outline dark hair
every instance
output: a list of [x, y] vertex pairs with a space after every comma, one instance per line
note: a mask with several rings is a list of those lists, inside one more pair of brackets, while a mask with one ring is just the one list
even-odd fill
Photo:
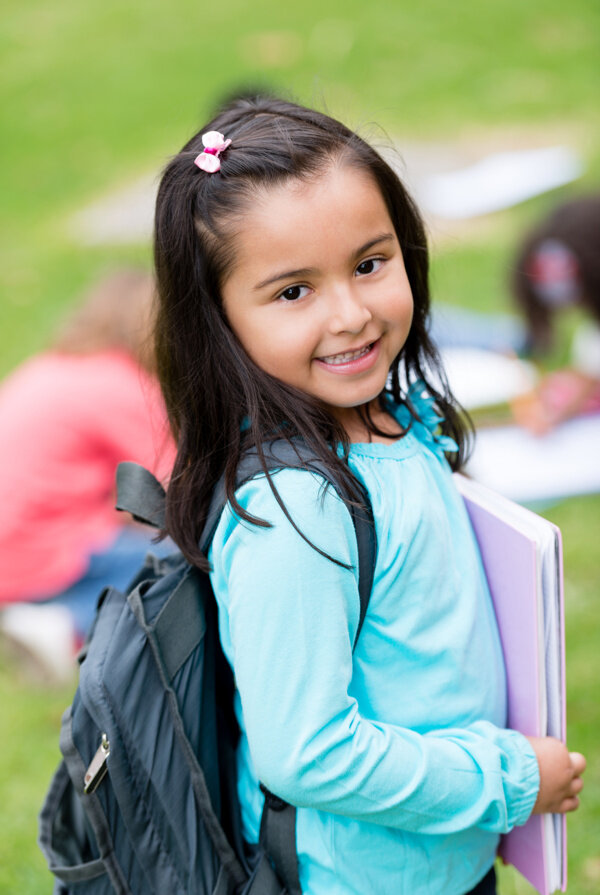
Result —
[[576, 275], [578, 291], [577, 303], [589, 312], [600, 323], [600, 194], [574, 199], [556, 206], [543, 220], [525, 235], [517, 251], [511, 274], [511, 287], [513, 295], [525, 318], [528, 330], [528, 349], [535, 351], [548, 350], [552, 342], [555, 307], [543, 300], [532, 273], [532, 260], [544, 242], [555, 241], [562, 245], [573, 254], [577, 269]]
[[[299, 436], [333, 472], [352, 500], [360, 501], [359, 486], [346, 461], [331, 446], [340, 442], [348, 451], [347, 434], [326, 408], [316, 399], [272, 377], [252, 362], [229, 326], [223, 308], [220, 287], [235, 256], [235, 234], [257, 192], [290, 179], [314, 180], [335, 161], [367, 171], [380, 189], [398, 237], [414, 299], [414, 318], [407, 341], [393, 366], [388, 389], [395, 401], [406, 400], [407, 383], [424, 378], [444, 420], [441, 430], [455, 439], [461, 448], [452, 465], [457, 468], [462, 464], [467, 426], [459, 414], [428, 333], [429, 293], [426, 237], [420, 215], [396, 174], [374, 149], [344, 125], [330, 117], [273, 96], [238, 97], [227, 104], [183, 148], [166, 167], [158, 190], [155, 230], [155, 257], [159, 303], [156, 327], [158, 372], [178, 450], [167, 498], [166, 529], [192, 563], [208, 568], [198, 546], [215, 482], [224, 474], [229, 501], [241, 517], [256, 524], [269, 524], [249, 516], [235, 500], [235, 474], [243, 451], [253, 445], [261, 455], [261, 445], [275, 436], [291, 441]], [[214, 129], [233, 141], [221, 158], [221, 172], [207, 175], [194, 165], [194, 159], [202, 150], [201, 134]], [[361, 410], [370, 431], [378, 432], [366, 408]], [[275, 497], [287, 512], [269, 477]]]

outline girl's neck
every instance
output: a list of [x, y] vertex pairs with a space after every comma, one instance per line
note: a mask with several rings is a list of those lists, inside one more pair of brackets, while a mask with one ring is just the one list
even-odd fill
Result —
[[377, 404], [371, 407], [371, 419], [378, 432], [371, 431], [355, 408], [342, 409], [336, 415], [344, 427], [350, 443], [375, 443], [390, 444], [396, 441], [403, 433], [403, 429], [394, 417]]

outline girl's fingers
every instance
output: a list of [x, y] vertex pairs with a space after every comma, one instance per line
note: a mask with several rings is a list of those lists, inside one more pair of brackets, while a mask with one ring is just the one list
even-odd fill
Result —
[[580, 793], [584, 785], [583, 781], [580, 777], [576, 777], [572, 782], [570, 789], [572, 794], [576, 794]]
[[576, 774], [579, 775], [583, 773], [586, 767], [586, 760], [584, 756], [580, 753], [576, 752], [569, 753], [572, 767]]
[[564, 799], [559, 808], [559, 813], [565, 813], [570, 812], [576, 810], [579, 806], [579, 800], [577, 796], [573, 796], [566, 799]]

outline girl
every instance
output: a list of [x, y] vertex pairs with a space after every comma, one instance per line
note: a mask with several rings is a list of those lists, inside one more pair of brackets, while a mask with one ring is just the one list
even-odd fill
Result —
[[[219, 608], [222, 645], [236, 677], [236, 711], [242, 733], [238, 753], [238, 787], [247, 842], [257, 843], [263, 798], [259, 783], [298, 808], [296, 838], [301, 890], [312, 895], [494, 892], [493, 864], [499, 835], [537, 811], [566, 811], [576, 808], [584, 761], [555, 740], [529, 740], [505, 727], [505, 678], [494, 616], [470, 526], [450, 473], [462, 460], [465, 432], [426, 331], [429, 305], [426, 243], [420, 216], [393, 171], [362, 139], [329, 117], [272, 97], [233, 100], [168, 164], [158, 193], [155, 248], [160, 304], [156, 326], [159, 374], [179, 449], [167, 498], [167, 529], [191, 561], [207, 569], [208, 561], [197, 548], [215, 480], [224, 472], [230, 503], [218, 523], [208, 559]], [[347, 505], [310, 470], [288, 468], [260, 476], [235, 491], [235, 472], [244, 450], [276, 438], [303, 440], [359, 501], [358, 482], [366, 486], [374, 511], [378, 546], [374, 585], [364, 626], [353, 650], [359, 615], [356, 541]]]
[[513, 295], [525, 318], [528, 336], [527, 347], [533, 355], [543, 355], [552, 347], [554, 332], [560, 311], [578, 307], [584, 317], [575, 330], [569, 368], [555, 371], [544, 377], [535, 392], [516, 401], [513, 408], [517, 420], [535, 433], [542, 434], [569, 418], [580, 414], [600, 411], [600, 258], [599, 254], [600, 216], [600, 194], [573, 199], [558, 206], [525, 236], [518, 250], [512, 273], [512, 287]]

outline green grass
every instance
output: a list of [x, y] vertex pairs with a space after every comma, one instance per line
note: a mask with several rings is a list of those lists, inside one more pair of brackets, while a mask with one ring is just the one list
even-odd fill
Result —
[[[421, 3], [345, 0], [285, 4], [267, 0], [219, 3], [100, 0], [5, 0], [0, 33], [0, 78], [4, 89], [0, 117], [0, 376], [46, 343], [56, 323], [86, 286], [106, 267], [128, 261], [150, 262], [149, 247], [81, 247], [67, 230], [70, 216], [89, 202], [147, 172], [156, 171], [197, 127], [221, 94], [243, 84], [263, 84], [287, 90], [304, 102], [313, 102], [370, 133], [373, 121], [399, 141], [429, 140], [505, 146], [507, 133], [532, 146], [565, 142], [581, 152], [587, 171], [576, 187], [549, 194], [453, 233], [433, 250], [434, 297], [475, 309], [501, 311], [509, 307], [506, 283], [512, 250], [524, 228], [561, 196], [598, 187], [600, 180], [600, 109], [596, 98], [600, 8], [596, 0], [507, 0], [494, 4], [425, 0]], [[590, 895], [600, 889], [600, 723], [597, 694], [600, 675], [598, 594], [600, 497], [570, 499], [547, 512], [564, 530], [567, 586], [569, 734], [571, 745], [589, 754], [587, 784], [582, 809], [570, 819], [570, 895]], [[44, 691], [17, 674], [12, 666], [0, 661], [1, 736], [0, 787], [0, 895], [43, 895], [52, 887], [35, 842], [37, 812], [56, 760], [59, 719], [71, 691]], [[520, 895], [532, 891], [509, 870], [502, 873], [501, 895]]]
[[[116, 258], [138, 257], [138, 250], [84, 249], [74, 244], [66, 229], [70, 213], [111, 188], [159, 167], [197, 127], [218, 96], [238, 85], [267, 84], [327, 107], [353, 125], [366, 126], [373, 121], [398, 138], [467, 139], [511, 129], [568, 138], [582, 150], [590, 169], [584, 184], [598, 182], [600, 159], [597, 139], [600, 121], [595, 78], [600, 8], [593, 0], [575, 0], [567, 6], [557, 0], [505, 0], [497, 4], [450, 4], [437, 0], [416, 4], [343, 0], [284, 4], [261, 0], [251, 6], [236, 0], [224, 4], [177, 0], [171, 4], [150, 0], [143, 4], [105, 0], [76, 4], [67, 0], [6, 0], [0, 37], [0, 77], [2, 81], [0, 193], [3, 202], [0, 223], [0, 373], [5, 372], [32, 350], [44, 345], [57, 319], [85, 284]], [[515, 233], [544, 203], [544, 198], [503, 219]], [[511, 236], [505, 225], [500, 242], [505, 247]], [[474, 276], [464, 278], [475, 285], [491, 284]]]
[[582, 752], [589, 758], [585, 779], [585, 790], [581, 809], [569, 820], [570, 893], [598, 893], [600, 882], [600, 751], [598, 745], [598, 734], [600, 730], [600, 702], [598, 698], [598, 681], [600, 677], [600, 657], [598, 651], [600, 640], [600, 616], [597, 605], [598, 595], [599, 567], [597, 550], [600, 514], [600, 496], [566, 501], [545, 514], [562, 529], [564, 541], [567, 664], [568, 740], [571, 748]]
[[29, 682], [8, 663], [2, 654], [0, 661], [1, 736], [3, 745], [0, 769], [0, 796], [3, 808], [0, 816], [0, 895], [35, 895], [52, 891], [51, 878], [42, 855], [36, 845], [37, 831], [37, 814], [40, 808], [43, 793], [59, 760], [58, 737], [62, 712], [70, 702], [73, 686], [52, 690]]

